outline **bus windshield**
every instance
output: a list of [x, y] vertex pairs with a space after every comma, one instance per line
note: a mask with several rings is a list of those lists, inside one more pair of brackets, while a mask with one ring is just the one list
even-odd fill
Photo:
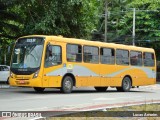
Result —
[[39, 38], [24, 38], [26, 39], [22, 38], [24, 39], [19, 39], [16, 44], [14, 50], [12, 57], [11, 69], [16, 69], [21, 72], [22, 71], [31, 71], [31, 69], [38, 69], [40, 67], [42, 55], [43, 47], [43, 41], [41, 37], [41, 39]]

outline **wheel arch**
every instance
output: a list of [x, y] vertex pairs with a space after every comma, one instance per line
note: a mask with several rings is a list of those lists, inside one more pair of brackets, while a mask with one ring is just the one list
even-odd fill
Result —
[[61, 86], [62, 86], [64, 78], [67, 76], [68, 76], [72, 77], [73, 81], [73, 86], [76, 86], [76, 81], [75, 76], [71, 73], [66, 73], [63, 77], [61, 82]]

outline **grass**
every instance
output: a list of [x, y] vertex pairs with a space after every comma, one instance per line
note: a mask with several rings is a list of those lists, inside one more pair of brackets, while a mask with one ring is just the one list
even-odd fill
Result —
[[[128, 120], [160, 120], [160, 116], [158, 117], [136, 117], [134, 116], [133, 118], [133, 113], [137, 111], [138, 114], [142, 112], [143, 113], [149, 113], [147, 112], [151, 113], [158, 112], [158, 115], [160, 115], [160, 104], [143, 104], [145, 105], [128, 106], [118, 108], [114, 108], [106, 109], [106, 111], [94, 111], [86, 112], [74, 113], [69, 115], [65, 115], [58, 117], [49, 117], [44, 119], [47, 120], [125, 120], [123, 119]], [[107, 117], [110, 116], [115, 116], [113, 115], [118, 115], [118, 118], [117, 116], [115, 117]], [[124, 115], [126, 117], [121, 117]], [[128, 116], [132, 115], [131, 116], [131, 117]]]

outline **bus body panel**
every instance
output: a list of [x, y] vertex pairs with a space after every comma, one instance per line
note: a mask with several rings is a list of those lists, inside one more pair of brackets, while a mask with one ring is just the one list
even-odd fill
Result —
[[15, 77], [11, 78], [10, 76], [9, 84], [13, 86], [28, 87], [42, 87], [43, 86], [42, 82], [42, 78], [41, 77], [33, 78], [35, 79], [31, 78], [34, 76], [32, 75], [25, 75], [25, 78], [24, 75], [12, 75]]

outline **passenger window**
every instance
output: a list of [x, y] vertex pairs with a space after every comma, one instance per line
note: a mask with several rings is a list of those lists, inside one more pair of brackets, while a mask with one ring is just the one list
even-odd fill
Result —
[[91, 63], [99, 63], [99, 52], [98, 47], [88, 46], [84, 46], [84, 52], [83, 56], [84, 58], [83, 57], [84, 62]]
[[116, 63], [119, 65], [129, 65], [129, 52], [126, 50], [122, 50], [118, 49], [117, 51], [116, 49]]
[[155, 60], [154, 55], [153, 53], [145, 52], [144, 51], [143, 56], [144, 66], [152, 67], [155, 66], [155, 61], [154, 58]]
[[142, 52], [135, 51], [131, 51], [130, 54], [130, 61], [131, 65], [138, 66], [142, 66]]
[[62, 63], [62, 51], [60, 46], [57, 46], [53, 45], [55, 46], [49, 45], [47, 47], [46, 54], [45, 63], [45, 67], [48, 67], [58, 65]]
[[67, 61], [72, 62], [81, 62], [82, 60], [82, 49], [81, 45], [79, 45], [67, 44]]
[[115, 62], [115, 50], [110, 48], [101, 48], [100, 51], [101, 59], [101, 63], [104, 64], [114, 64]]

